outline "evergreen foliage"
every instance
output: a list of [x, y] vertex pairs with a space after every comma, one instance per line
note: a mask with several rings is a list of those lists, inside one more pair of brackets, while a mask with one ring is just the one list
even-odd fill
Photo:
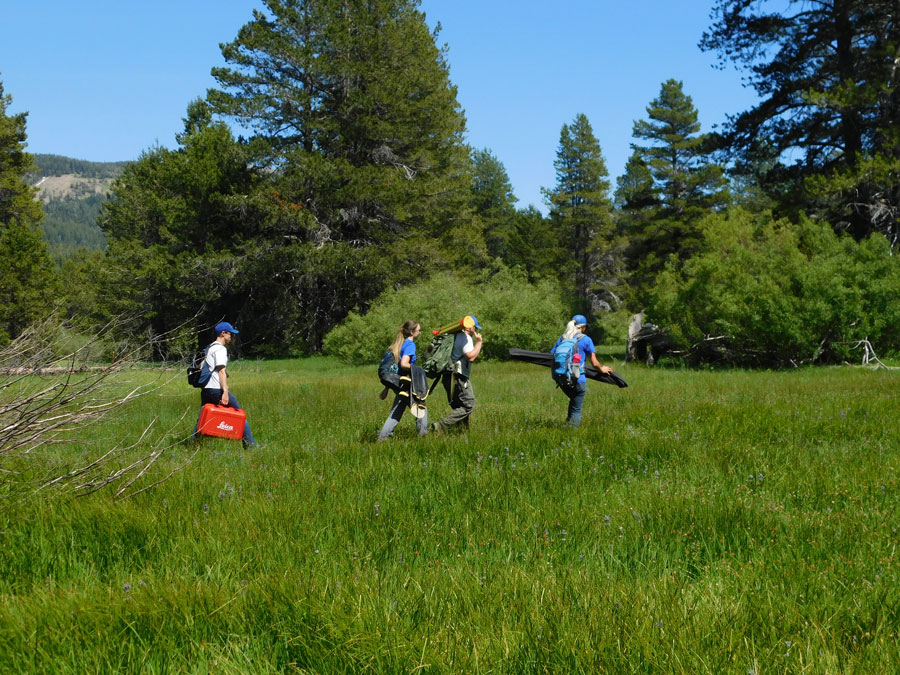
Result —
[[[257, 355], [295, 354], [318, 350], [325, 333], [352, 310], [362, 310], [389, 285], [418, 280], [442, 266], [475, 266], [487, 261], [479, 226], [470, 211], [471, 162], [462, 138], [464, 123], [443, 57], [414, 2], [396, 0], [372, 2], [270, 2], [221, 50], [230, 66], [212, 71], [223, 89], [208, 91], [208, 103], [193, 102], [176, 152], [157, 148], [126, 169], [114, 187], [114, 198], [100, 220], [109, 239], [108, 293], [111, 311], [141, 310], [148, 328], [158, 335], [198, 313], [209, 324], [225, 316], [241, 326], [241, 348]], [[214, 113], [244, 125], [254, 133], [246, 142], [235, 140], [224, 123], [214, 120]], [[129, 278], [129, 290], [113, 293], [113, 279]]]
[[[225, 124], [211, 121], [203, 103], [195, 102], [190, 106], [184, 134], [178, 136], [182, 146], [174, 151], [158, 147], [143, 154], [137, 161], [127, 166], [112, 188], [111, 197], [99, 221], [108, 238], [109, 246], [105, 264], [100, 268], [101, 304], [110, 315], [138, 315], [138, 329], [161, 335], [199, 314], [211, 323], [226, 317], [237, 324], [246, 316], [248, 297], [255, 280], [247, 277], [247, 270], [266, 258], [266, 244], [253, 238], [265, 229], [271, 211], [257, 190], [259, 180], [256, 172], [248, 168], [245, 150], [234, 138]], [[159, 342], [160, 357], [167, 357], [165, 342]]]
[[781, 366], [852, 359], [852, 347], [860, 340], [867, 339], [883, 352], [900, 350], [900, 308], [895, 301], [900, 293], [900, 267], [885, 238], [878, 235], [860, 243], [834, 234], [828, 225], [804, 219], [797, 225], [735, 209], [726, 214], [711, 214], [702, 223], [701, 249], [681, 266], [671, 261], [658, 277], [647, 311], [652, 321], [666, 327], [676, 344], [683, 349], [701, 345], [695, 353], [700, 359], [723, 359], [736, 365]]
[[893, 249], [900, 240], [900, 156], [885, 154], [861, 157], [854, 167], [835, 171], [830, 174], [810, 176], [805, 182], [811, 210], [839, 231], [854, 232], [859, 222], [865, 222], [865, 227], [886, 237]]
[[700, 235], [697, 224], [710, 210], [723, 208], [728, 200], [723, 169], [711, 161], [707, 137], [700, 133], [698, 114], [690, 96], [684, 95], [682, 82], [671, 79], [662, 84], [659, 96], [650, 102], [646, 110], [648, 119], [634, 121], [633, 136], [647, 145], [632, 144], [634, 152], [627, 166], [624, 180], [619, 183], [618, 200], [622, 203], [624, 214], [623, 224], [629, 238], [629, 263], [633, 274], [632, 279], [640, 298], [671, 255], [684, 261], [697, 249]]
[[[103, 252], [81, 248], [57, 262], [60, 278], [66, 280], [62, 287], [62, 311], [74, 329], [90, 334], [98, 320], [105, 321], [112, 316], [101, 300], [101, 281], [108, 276], [104, 269], [108, 262]], [[127, 282], [122, 288], [127, 288]]]
[[36, 176], [59, 176], [73, 174], [86, 178], [107, 179], [115, 179], [129, 163], [124, 161], [118, 162], [94, 162], [51, 154], [38, 154], [33, 155], [37, 169]]
[[502, 267], [493, 271], [486, 270], [474, 277], [466, 277], [454, 272], [442, 272], [423, 282], [385, 293], [373, 302], [367, 314], [351, 313], [343, 323], [330, 331], [324, 342], [324, 352], [353, 364], [375, 363], [379, 360], [402, 322], [409, 319], [420, 322], [423, 330], [417, 345], [417, 353], [423, 354], [431, 339], [431, 331], [469, 314], [477, 315], [485, 339], [481, 353], [488, 358], [505, 358], [512, 347], [549, 351], [570, 314], [557, 283], [548, 281], [531, 284], [522, 271]]
[[487, 149], [473, 151], [473, 175], [471, 204], [474, 214], [480, 219], [488, 254], [509, 267], [522, 267], [532, 281], [540, 279], [559, 279], [559, 269], [566, 259], [566, 249], [556, 237], [553, 224], [533, 205], [518, 211], [515, 206], [517, 201], [504, 165]]
[[58, 263], [72, 257], [81, 249], [92, 251], [105, 249], [105, 237], [97, 223], [105, 197], [98, 194], [80, 198], [52, 199], [44, 204], [45, 218], [43, 224], [44, 237], [52, 258]]
[[513, 253], [517, 214], [515, 206], [517, 200], [504, 165], [487, 149], [473, 151], [473, 179], [471, 204], [473, 212], [481, 219], [488, 254], [509, 263]]
[[[12, 149], [0, 159], [0, 292], [0, 341], [48, 311], [55, 283], [40, 233], [41, 207], [26, 183], [40, 175], [72, 174], [104, 180], [117, 175], [111, 199], [52, 200], [46, 207], [45, 236], [68, 281], [63, 299], [70, 311], [96, 319], [126, 314], [135, 318], [129, 329], [161, 335], [195, 317], [205, 326], [225, 317], [241, 326], [241, 350], [255, 355], [293, 355], [326, 349], [348, 360], [375, 358], [404, 315], [438, 325], [456, 314], [475, 313], [504, 336], [484, 348], [497, 357], [509, 346], [540, 346], [548, 313], [566, 318], [565, 298], [610, 333], [619, 333], [625, 315], [600, 311], [642, 306], [686, 348], [711, 335], [727, 335], [723, 356], [736, 363], [771, 365], [845, 359], [846, 345], [863, 336], [896, 350], [896, 317], [887, 300], [897, 290], [896, 267], [887, 254], [900, 238], [900, 140], [896, 84], [897, 7], [887, 0], [829, 2], [716, 0], [712, 25], [700, 44], [746, 71], [762, 102], [731, 119], [723, 135], [702, 134], [697, 111], [679, 80], [667, 80], [634, 128], [633, 152], [615, 191], [615, 213], [603, 154], [585, 115], [562, 127], [555, 163], [556, 185], [544, 191], [549, 217], [532, 207], [520, 210], [504, 165], [489, 149], [473, 150], [464, 144], [465, 121], [445, 59], [415, 0], [266, 0], [232, 41], [221, 46], [226, 66], [212, 70], [218, 86], [190, 106], [177, 149], [151, 148], [134, 163], [99, 163], [41, 154], [37, 169], [23, 152], [25, 115], [7, 117], [1, 89], [0, 140]], [[733, 201], [721, 167], [712, 158], [723, 149], [734, 177]], [[857, 242], [826, 235], [827, 228], [851, 233]], [[87, 224], [99, 210], [102, 235]], [[155, 340], [163, 359], [176, 348]], [[248, 135], [237, 140], [228, 125], [234, 123]], [[77, 248], [103, 248], [109, 246], [103, 257]]]
[[618, 282], [616, 255], [609, 255], [616, 247], [608, 174], [601, 150], [587, 117], [583, 114], [578, 114], [572, 124], [563, 124], [554, 167], [556, 171], [556, 186], [552, 189], [545, 189], [544, 194], [550, 209], [550, 217], [557, 236], [564, 244], [564, 254], [568, 263], [560, 266], [564, 276], [582, 302], [590, 309], [604, 299], [602, 290], [615, 287]]
[[[208, 103], [191, 103], [178, 150], [154, 149], [125, 169], [100, 220], [109, 242], [109, 263], [103, 271], [104, 302], [110, 312], [133, 311], [144, 317], [139, 323], [157, 335], [197, 314], [209, 324], [225, 316], [241, 326], [241, 348], [257, 355], [295, 354], [318, 350], [325, 333], [352, 310], [362, 311], [388, 286], [419, 280], [440, 267], [483, 265], [488, 260], [478, 221], [471, 213], [471, 160], [462, 139], [465, 126], [443, 56], [414, 1], [396, 0], [358, 2], [270, 0], [222, 51], [229, 66], [212, 71], [222, 88], [208, 91]], [[253, 133], [246, 141], [237, 141], [214, 114], [241, 123]], [[116, 281], [126, 278], [126, 288], [116, 290]]]
[[633, 149], [632, 153], [627, 161], [623, 175], [617, 178], [617, 187], [614, 197], [614, 202], [618, 212], [618, 221], [619, 230], [626, 233], [638, 230], [642, 218], [646, 212], [659, 206], [660, 200], [651, 171], [638, 149]]
[[442, 51], [437, 48], [416, 0], [376, 0], [372, 2], [333, 0], [270, 0], [222, 51], [229, 67], [212, 69], [222, 89], [210, 90], [207, 97], [217, 112], [245, 125], [254, 132], [251, 145], [260, 152], [257, 160], [277, 169], [279, 191], [287, 201], [302, 206], [316, 225], [307, 238], [322, 247], [340, 243], [353, 247], [378, 246], [392, 259], [387, 267], [400, 275], [411, 266], [469, 264], [486, 259], [483, 240], [468, 208], [471, 174], [468, 150], [463, 143], [465, 123]]
[[34, 169], [32, 156], [25, 151], [27, 112], [9, 116], [7, 111], [12, 99], [4, 90], [0, 81], [0, 345], [18, 336], [30, 323], [46, 315], [52, 308], [57, 287], [57, 281], [46, 245], [41, 237], [40, 225], [43, 214], [40, 203], [36, 200], [35, 189], [28, 185], [26, 175]]
[[[760, 170], [754, 175], [785, 213], [795, 214], [808, 208], [821, 206], [823, 184], [817, 183], [814, 196], [807, 194], [805, 182], [809, 176], [837, 174], [833, 193], [823, 213], [843, 213], [834, 226], [852, 234], [858, 240], [875, 231], [889, 235], [881, 206], [888, 197], [891, 211], [896, 209], [896, 195], [888, 195], [883, 185], [869, 183], [870, 172], [859, 167], [860, 162], [897, 159], [900, 116], [896, 55], [900, 34], [896, 2], [889, 0], [839, 0], [824, 2], [718, 0], [712, 14], [714, 21], [700, 43], [701, 48], [717, 52], [723, 63], [732, 62], [746, 73], [746, 82], [755, 89], [761, 100], [756, 106], [733, 117], [720, 142], [736, 157], [750, 158], [746, 168]], [[854, 191], [845, 191], [849, 182], [857, 180]]]
[[513, 222], [514, 230], [509, 241], [509, 255], [506, 262], [511, 266], [519, 266], [526, 270], [529, 278], [533, 281], [544, 279], [558, 281], [562, 264], [565, 259], [565, 248], [557, 236], [552, 221], [544, 216], [533, 204], [526, 208], [518, 210]]

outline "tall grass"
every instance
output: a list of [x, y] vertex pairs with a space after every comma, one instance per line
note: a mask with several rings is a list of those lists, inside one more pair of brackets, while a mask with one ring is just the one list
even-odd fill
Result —
[[[566, 401], [543, 368], [522, 364], [477, 363], [473, 381], [478, 403], [469, 432], [417, 438], [411, 416], [403, 419], [390, 443], [373, 442], [390, 406], [379, 400], [374, 366], [351, 369], [326, 359], [235, 364], [229, 367], [231, 385], [245, 407], [262, 450], [244, 450], [239, 443], [205, 439], [189, 467], [161, 485], [126, 501], [114, 501], [109, 491], [81, 498], [41, 496], [0, 505], [0, 670], [11, 672], [414, 672], [863, 672], [894, 673], [900, 665], [898, 558], [898, 374], [847, 367], [777, 372], [705, 372], [621, 367], [628, 390], [590, 382], [582, 428], [562, 429]], [[151, 417], [187, 436], [196, 418], [197, 394], [179, 378], [153, 399], [146, 398], [67, 448], [71, 456], [90, 453], [121, 438], [136, 437]], [[194, 446], [184, 442], [168, 453], [159, 474], [193, 456]], [[439, 387], [429, 405], [434, 420], [448, 409]]]

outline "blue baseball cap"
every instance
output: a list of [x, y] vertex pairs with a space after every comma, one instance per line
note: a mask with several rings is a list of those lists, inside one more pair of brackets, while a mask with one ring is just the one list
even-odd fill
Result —
[[476, 329], [481, 330], [482, 330], [482, 326], [479, 323], [477, 319], [474, 315], [470, 315]]
[[581, 325], [587, 325], [588, 322], [585, 316], [581, 314], [577, 314], [573, 316], [572, 320], [576, 326]]
[[228, 332], [233, 334], [237, 334], [240, 332], [227, 322], [221, 322], [216, 325], [214, 329], [216, 336], [223, 332]]

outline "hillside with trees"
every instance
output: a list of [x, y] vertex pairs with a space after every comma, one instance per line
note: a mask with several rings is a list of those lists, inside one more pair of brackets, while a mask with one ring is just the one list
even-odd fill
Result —
[[33, 174], [35, 183], [42, 177], [74, 175], [81, 178], [102, 179], [112, 180], [119, 176], [128, 163], [124, 161], [116, 162], [95, 162], [51, 154], [43, 154], [37, 153], [33, 155], [37, 169]]
[[127, 162], [94, 162], [49, 154], [34, 154], [36, 169], [28, 174], [28, 181], [38, 189], [38, 194], [44, 209], [43, 231], [51, 256], [58, 263], [71, 258], [83, 251], [101, 251], [105, 246], [105, 237], [97, 222], [104, 202], [114, 179], [120, 175]]
[[[332, 0], [268, 0], [221, 50], [227, 65], [211, 69], [217, 85], [188, 105], [175, 148], [152, 147], [133, 163], [101, 164], [41, 155], [39, 175], [29, 164], [1, 169], [42, 182], [42, 197], [56, 178], [79, 175], [81, 195], [71, 199], [44, 199], [43, 227], [57, 261], [83, 250], [64, 263], [67, 314], [86, 323], [128, 315], [123, 332], [162, 336], [194, 316], [207, 325], [226, 317], [242, 326], [240, 350], [260, 356], [350, 352], [328, 335], [348, 321], [366, 334], [387, 316], [431, 315], [429, 284], [440, 278], [466, 294], [472, 280], [512, 297], [532, 298], [535, 287], [559, 309], [545, 319], [554, 324], [576, 310], [588, 314], [595, 337], [624, 341], [623, 316], [640, 313], [659, 326], [669, 352], [687, 360], [760, 366], [846, 361], [862, 339], [889, 353], [900, 351], [900, 318], [891, 299], [900, 293], [896, 248], [900, 200], [895, 9], [888, 2], [788, 3], [717, 0], [699, 47], [740, 70], [761, 101], [712, 134], [699, 126], [702, 115], [674, 71], [633, 126], [632, 155], [622, 176], [611, 179], [590, 120], [578, 111], [561, 124], [553, 185], [544, 187], [548, 216], [532, 207], [520, 210], [501, 157], [465, 144], [466, 122], [438, 31], [429, 29], [416, 0], [349, 3]], [[514, 313], [484, 297], [497, 330], [508, 332]], [[167, 358], [176, 347], [158, 339], [156, 358]], [[102, 233], [87, 225], [95, 217]], [[27, 222], [42, 222], [36, 210]]]

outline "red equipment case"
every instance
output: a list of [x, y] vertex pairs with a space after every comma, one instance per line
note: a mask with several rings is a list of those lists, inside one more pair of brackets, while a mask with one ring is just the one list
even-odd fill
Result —
[[246, 415], [245, 410], [210, 404], [202, 405], [198, 430], [203, 435], [239, 440], [243, 438]]

